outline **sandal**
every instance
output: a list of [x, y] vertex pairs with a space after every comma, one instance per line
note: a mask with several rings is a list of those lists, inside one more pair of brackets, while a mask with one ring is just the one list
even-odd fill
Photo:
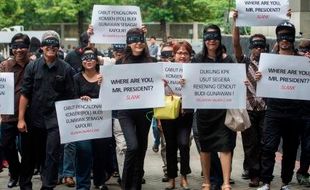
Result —
[[225, 184], [227, 185], [222, 185], [221, 189], [224, 190], [231, 190], [232, 188], [230, 184]]
[[203, 183], [202, 186], [202, 190], [210, 190], [211, 189], [211, 185], [209, 184]]

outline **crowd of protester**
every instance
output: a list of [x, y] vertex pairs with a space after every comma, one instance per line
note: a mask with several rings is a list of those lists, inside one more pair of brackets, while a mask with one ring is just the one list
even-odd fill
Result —
[[[310, 149], [310, 101], [272, 98], [261, 98], [256, 96], [256, 83], [263, 75], [258, 69], [260, 54], [269, 52], [265, 35], [255, 34], [249, 38], [250, 55], [244, 55], [240, 42], [239, 28], [234, 25], [239, 12], [235, 11], [233, 17], [232, 44], [223, 44], [220, 27], [213, 24], [204, 27], [202, 50], [195, 54], [190, 43], [186, 41], [169, 40], [159, 46], [154, 35], [149, 40], [149, 47], [146, 38], [146, 27], [129, 29], [126, 36], [126, 44], [114, 44], [112, 57], [106, 57], [88, 40], [93, 33], [92, 25], [80, 37], [80, 46], [65, 54], [61, 47], [59, 35], [53, 31], [44, 32], [41, 40], [29, 37], [22, 33], [15, 34], [10, 43], [11, 56], [0, 63], [0, 72], [14, 72], [15, 104], [15, 115], [1, 115], [0, 173], [7, 160], [10, 177], [7, 187], [12, 188], [18, 185], [21, 190], [32, 190], [32, 175], [39, 173], [42, 181], [41, 190], [50, 190], [63, 183], [69, 187], [74, 187], [79, 190], [91, 189], [91, 178], [96, 189], [108, 190], [108, 186], [104, 183], [113, 176], [117, 177], [121, 188], [125, 190], [140, 190], [144, 181], [144, 161], [148, 145], [148, 134], [151, 126], [155, 138], [152, 150], [157, 153], [160, 149], [163, 162], [163, 182], [167, 182], [166, 190], [176, 189], [175, 180], [180, 172], [180, 188], [186, 190], [190, 189], [190, 182], [187, 177], [192, 171], [190, 167], [190, 142], [193, 137], [200, 156], [202, 181], [200, 186], [204, 190], [230, 190], [232, 181], [231, 176], [233, 151], [236, 145], [236, 133], [225, 126], [226, 109], [200, 109], [194, 110], [182, 109], [179, 117], [172, 120], [149, 119], [148, 115], [152, 114], [152, 109], [132, 109], [113, 111], [113, 137], [73, 142], [61, 145], [55, 107], [56, 101], [78, 98], [84, 101], [88, 101], [99, 96], [100, 84], [104, 77], [99, 74], [99, 65], [164, 62], [187, 63], [245, 63], [247, 79], [244, 83], [247, 87], [246, 106], [252, 126], [241, 133], [244, 152], [243, 172], [242, 177], [250, 180], [249, 187], [256, 187], [260, 190], [270, 190], [275, 162], [275, 154], [282, 138], [283, 155], [281, 168], [282, 190], [288, 190], [293, 177], [298, 147], [301, 143], [300, 167], [296, 175], [298, 183], [303, 186], [310, 187], [309, 175]], [[284, 55], [305, 56], [310, 58], [310, 40], [302, 39], [298, 48], [294, 46], [296, 32], [293, 24], [286, 21], [276, 27], [277, 42], [274, 54]], [[178, 94], [172, 91], [165, 80], [165, 94]], [[229, 45], [233, 47], [234, 55], [228, 55], [224, 49]], [[180, 86], [186, 85], [186, 77], [180, 80]]]

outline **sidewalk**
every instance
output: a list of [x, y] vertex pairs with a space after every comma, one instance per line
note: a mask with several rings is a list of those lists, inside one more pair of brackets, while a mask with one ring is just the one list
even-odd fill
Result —
[[[162, 161], [160, 156], [160, 152], [156, 153], [152, 152], [152, 138], [150, 132], [149, 142], [149, 146], [146, 157], [145, 162], [145, 168], [144, 166], [146, 183], [147, 184], [143, 185], [143, 190], [163, 190], [167, 184], [160, 181], [163, 176], [162, 169]], [[237, 146], [234, 153], [233, 164], [232, 177], [235, 181], [235, 185], [232, 185], [233, 190], [256, 190], [256, 188], [249, 188], [248, 185], [249, 181], [241, 179], [243, 157], [243, 153], [241, 141], [241, 137], [242, 136], [238, 135], [237, 142]], [[193, 141], [191, 148], [191, 159], [190, 161], [192, 172], [188, 177], [189, 184], [192, 190], [201, 190], [202, 178], [200, 175], [201, 171], [199, 156], [196, 150], [195, 145]], [[275, 177], [270, 189], [274, 190], [279, 190], [281, 185], [280, 172], [280, 164], [279, 155], [277, 155], [277, 160], [274, 172]], [[0, 190], [8, 189], [6, 186], [9, 178], [8, 176], [7, 169], [5, 169], [4, 172], [0, 173]], [[295, 174], [291, 184], [291, 190], [309, 190], [310, 188], [302, 187], [298, 185], [296, 179]], [[116, 178], [113, 178], [107, 183], [110, 190], [120, 190], [120, 188], [116, 181]], [[39, 190], [41, 183], [39, 179], [39, 176], [35, 176], [33, 180], [33, 190]], [[76, 188], [69, 188], [63, 185], [59, 185], [55, 190], [73, 190]], [[177, 180], [176, 186], [180, 189], [179, 185], [179, 181]], [[12, 190], [16, 190], [20, 188], [17, 187], [16, 188], [12, 188]]]

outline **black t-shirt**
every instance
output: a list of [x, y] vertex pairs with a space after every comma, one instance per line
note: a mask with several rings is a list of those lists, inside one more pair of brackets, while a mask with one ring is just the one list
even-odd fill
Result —
[[74, 77], [74, 84], [75, 94], [75, 98], [79, 98], [82, 96], [88, 96], [91, 98], [98, 98], [99, 96], [99, 91], [100, 87], [98, 84], [98, 82], [90, 82], [86, 80], [81, 72], [79, 73], [77, 73]]

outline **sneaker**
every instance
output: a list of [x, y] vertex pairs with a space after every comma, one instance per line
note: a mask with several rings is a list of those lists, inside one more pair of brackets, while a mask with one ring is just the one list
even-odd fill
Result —
[[310, 187], [310, 183], [309, 174], [307, 175], [303, 175], [299, 173], [297, 173], [296, 176], [297, 180], [299, 184], [299, 185], [303, 185], [307, 187]]
[[290, 190], [289, 186], [287, 185], [285, 185], [281, 187], [280, 190]]
[[159, 145], [154, 144], [152, 148], [152, 149], [156, 154], [159, 150]]
[[264, 184], [263, 186], [257, 189], [258, 190], [270, 190], [270, 185], [268, 184]]

